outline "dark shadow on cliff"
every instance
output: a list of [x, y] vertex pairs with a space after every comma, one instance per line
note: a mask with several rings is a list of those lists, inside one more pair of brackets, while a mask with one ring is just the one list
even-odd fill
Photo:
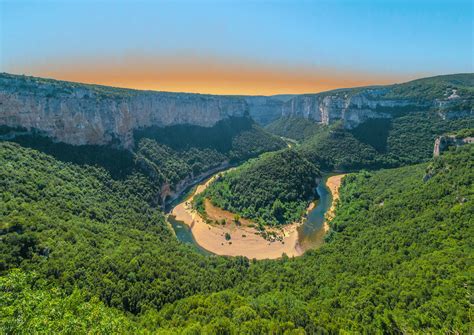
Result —
[[[58, 160], [75, 164], [99, 166], [107, 170], [114, 179], [123, 179], [135, 172], [142, 172], [161, 184], [165, 181], [175, 184], [192, 174], [196, 175], [219, 166], [225, 161], [236, 163], [258, 155], [264, 152], [277, 150], [283, 148], [286, 144], [279, 138], [266, 132], [260, 127], [248, 116], [242, 117], [231, 117], [220, 121], [211, 127], [203, 127], [192, 125], [178, 125], [163, 127], [149, 127], [135, 132], [135, 147], [133, 152], [119, 148], [120, 143], [116, 140], [108, 145], [72, 145], [61, 142], [56, 142], [40, 133], [19, 128], [0, 127], [0, 139], [15, 142], [25, 147], [32, 148], [52, 156]], [[151, 162], [154, 168], [148, 168]]]
[[363, 123], [358, 126], [350, 131], [354, 137], [358, 140], [363, 143], [371, 146], [379, 153], [387, 153], [387, 143], [390, 131], [392, 128], [392, 120], [387, 118], [380, 118], [378, 119], [370, 119]]
[[180, 151], [187, 150], [192, 147], [199, 148], [205, 148], [214, 149], [222, 153], [229, 152], [232, 148], [232, 140], [241, 133], [252, 129], [254, 122], [250, 117], [231, 117], [220, 121], [211, 127], [206, 127], [187, 124], [175, 125], [163, 127], [154, 126], [135, 131], [134, 135], [136, 143], [143, 138], [150, 138], [175, 150]]
[[259, 126], [248, 116], [241, 117], [231, 117], [221, 120], [211, 127], [207, 127], [185, 124], [162, 127], [154, 126], [134, 131], [134, 136], [135, 144], [139, 146], [143, 139], [149, 139], [167, 147], [178, 153], [187, 153], [190, 149], [211, 150], [226, 156], [229, 161], [234, 162], [238, 162], [258, 155], [267, 151], [273, 151], [286, 147], [285, 142], [278, 137], [266, 132]]
[[65, 162], [81, 165], [90, 165], [102, 167], [109, 172], [113, 179], [123, 179], [132, 173], [134, 166], [134, 156], [130, 151], [113, 148], [112, 146], [86, 145], [77, 146], [66, 144], [61, 142], [57, 143], [46, 137], [36, 134], [22, 135], [7, 139], [10, 141], [18, 143], [22, 146], [37, 150], [52, 156], [56, 159]]

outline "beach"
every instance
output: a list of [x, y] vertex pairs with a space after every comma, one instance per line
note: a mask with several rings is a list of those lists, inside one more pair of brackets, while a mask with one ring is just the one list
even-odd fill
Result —
[[334, 216], [335, 209], [339, 199], [339, 190], [342, 180], [346, 175], [347, 174], [341, 174], [333, 176], [332, 176], [327, 179], [326, 184], [332, 195], [332, 200], [331, 205], [329, 209], [326, 214], [326, 219], [324, 224], [324, 228], [326, 232], [329, 230], [329, 226], [328, 222], [332, 220]]
[[[210, 224], [206, 223], [196, 210], [192, 209], [192, 201], [194, 196], [204, 191], [207, 187], [216, 177], [216, 175], [204, 183], [198, 185], [195, 191], [188, 200], [179, 203], [169, 214], [174, 216], [176, 220], [181, 221], [190, 227], [196, 243], [203, 248], [215, 254], [231, 256], [243, 256], [253, 259], [273, 259], [280, 258], [284, 252], [289, 257], [302, 255], [302, 251], [298, 247], [298, 240], [297, 225], [288, 225], [277, 231], [282, 240], [270, 241], [259, 235], [259, 231], [253, 227], [251, 221], [244, 219], [240, 219], [240, 225], [237, 225], [232, 219], [234, 214], [223, 210], [214, 206], [207, 200], [205, 204], [208, 217], [214, 221], [217, 220], [226, 219], [226, 224], [224, 225], [214, 223]], [[230, 239], [226, 240], [226, 234], [230, 234]]]
[[[233, 221], [234, 214], [214, 206], [209, 200], [205, 200], [205, 207], [209, 224], [192, 206], [193, 197], [205, 190], [215, 179], [220, 174], [216, 174], [204, 183], [199, 184], [193, 194], [186, 200], [177, 205], [170, 213], [177, 220], [189, 226], [197, 244], [204, 249], [214, 254], [232, 256], [244, 256], [250, 259], [272, 259], [281, 258], [283, 253], [290, 257], [299, 256], [304, 252], [299, 246], [298, 239], [298, 227], [302, 223], [296, 223], [284, 226], [280, 229], [274, 228], [267, 229], [267, 232], [275, 232], [279, 239], [270, 241], [261, 236], [250, 220], [240, 219], [238, 224]], [[344, 175], [339, 175], [328, 178], [327, 184], [333, 195], [333, 205], [338, 198], [338, 188]], [[330, 215], [333, 215], [334, 206], [330, 206]], [[309, 210], [314, 207], [315, 203], [311, 202]], [[330, 228], [325, 221], [325, 227]], [[223, 220], [226, 224], [220, 224]]]

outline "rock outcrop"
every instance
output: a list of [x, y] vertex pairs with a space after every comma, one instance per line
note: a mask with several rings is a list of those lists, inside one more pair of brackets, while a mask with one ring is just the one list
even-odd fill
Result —
[[400, 96], [399, 98], [394, 98], [391, 86], [384, 88], [347, 89], [327, 92], [311, 95], [303, 95], [297, 96], [285, 103], [282, 107], [282, 116], [296, 116], [314, 120], [323, 124], [329, 124], [338, 120], [342, 120], [346, 128], [353, 128], [371, 118], [391, 118], [395, 116], [397, 112], [403, 109], [421, 110], [432, 109], [437, 111], [439, 116], [444, 119], [449, 119], [463, 117], [468, 117], [474, 115], [472, 104], [473, 96], [465, 97], [461, 97], [457, 95], [452, 95], [443, 99], [417, 98]]
[[354, 95], [352, 90], [328, 92], [319, 94], [298, 96], [283, 105], [282, 116], [297, 116], [311, 119], [326, 125], [338, 120], [343, 120], [346, 127], [350, 128], [354, 127], [370, 118], [388, 118], [392, 115], [387, 109], [392, 108], [404, 107], [412, 105], [416, 107], [415, 103], [407, 99], [401, 99], [397, 100], [391, 99], [384, 99], [383, 95], [387, 90], [375, 89], [366, 89]]
[[434, 144], [433, 154], [434, 158], [438, 156], [449, 147], [452, 146], [461, 146], [466, 144], [470, 144], [474, 143], [474, 137], [471, 137], [459, 138], [453, 135], [448, 135], [444, 136], [437, 137]]

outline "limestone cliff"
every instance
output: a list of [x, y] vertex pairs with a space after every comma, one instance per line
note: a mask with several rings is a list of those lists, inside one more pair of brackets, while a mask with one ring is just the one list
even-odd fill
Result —
[[343, 120], [346, 127], [350, 128], [359, 124], [370, 118], [388, 118], [390, 115], [386, 108], [405, 107], [413, 104], [411, 101], [403, 99], [398, 100], [390, 99], [381, 99], [380, 96], [384, 90], [378, 89], [367, 89], [355, 94], [350, 90], [339, 92], [337, 91], [311, 95], [304, 95], [296, 97], [284, 104], [282, 111], [282, 116], [297, 116], [311, 119], [324, 124], [329, 124], [338, 120]]
[[261, 124], [266, 124], [282, 116], [295, 116], [307, 118], [326, 125], [341, 119], [347, 128], [351, 128], [371, 118], [389, 118], [402, 109], [435, 109], [443, 119], [473, 115], [474, 97], [474, 74], [466, 74], [432, 77], [397, 85], [336, 90], [317, 94], [302, 95], [258, 96], [223, 96], [196, 94], [143, 91], [82, 84], [7, 74], [0, 74], [0, 126], [21, 127], [29, 130], [34, 129], [56, 140], [75, 145], [115, 143], [126, 148], [133, 147], [133, 130], [153, 126], [165, 126], [179, 124], [190, 124], [208, 127], [227, 117], [249, 114], [255, 120]]
[[211, 126], [220, 120], [232, 116], [241, 116], [247, 112], [247, 105], [244, 99], [224, 96], [128, 90], [92, 85], [84, 85], [29, 77], [8, 75], [0, 75], [0, 125], [38, 130], [56, 140], [75, 145], [88, 144], [105, 144], [117, 140], [123, 147], [130, 148], [133, 144], [133, 130], [154, 125], [163, 126], [178, 124], [190, 124], [202, 126]]
[[394, 116], [396, 112], [405, 109], [417, 110], [426, 109], [435, 109], [442, 118], [448, 118], [461, 117], [473, 115], [472, 95], [464, 97], [457, 96], [443, 97], [434, 99], [429, 97], [420, 99], [402, 95], [393, 97], [392, 87], [385, 88], [372, 88], [340, 90], [311, 95], [301, 95], [293, 98], [282, 106], [282, 116], [296, 116], [314, 120], [324, 124], [329, 124], [338, 120], [342, 120], [346, 128], [353, 128], [371, 118], [390, 118]]

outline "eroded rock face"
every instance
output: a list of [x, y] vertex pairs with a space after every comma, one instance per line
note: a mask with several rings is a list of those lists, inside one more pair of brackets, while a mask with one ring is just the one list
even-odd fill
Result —
[[0, 125], [38, 130], [46, 135], [59, 141], [75, 145], [90, 144], [106, 144], [116, 139], [124, 148], [130, 148], [133, 144], [133, 130], [154, 125], [163, 126], [178, 124], [190, 124], [202, 126], [211, 126], [220, 120], [232, 116], [243, 116], [247, 111], [247, 105], [244, 99], [231, 97], [193, 94], [125, 90], [51, 81], [41, 81], [18, 76], [1, 76], [0, 81]]
[[294, 116], [308, 118], [324, 124], [329, 124], [341, 119], [346, 128], [353, 128], [371, 118], [393, 118], [393, 111], [402, 108], [434, 108], [442, 118], [473, 116], [473, 98], [462, 96], [454, 89], [444, 94], [441, 98], [429, 100], [419, 96], [415, 99], [401, 98], [391, 90], [395, 86], [373, 87], [337, 90], [323, 93], [303, 95], [257, 96], [221, 96], [181, 93], [174, 93], [132, 90], [93, 85], [88, 85], [30, 77], [0, 74], [0, 125], [37, 130], [56, 140], [75, 145], [90, 144], [105, 144], [114, 143], [125, 148], [133, 148], [133, 131], [140, 128], [181, 124], [189, 124], [208, 127], [225, 118], [232, 116], [242, 116], [248, 113], [257, 122], [264, 125], [282, 116]]
[[467, 144], [473, 144], [474, 142], [474, 137], [470, 137], [458, 138], [456, 136], [452, 135], [444, 135], [446, 136], [441, 136], [435, 139], [433, 154], [434, 157], [437, 157], [450, 146], [461, 146]]
[[254, 120], [260, 124], [264, 125], [268, 124], [282, 116], [282, 108], [284, 104], [289, 99], [280, 99], [274, 96], [249, 96], [244, 98], [248, 106], [249, 114]]
[[329, 124], [338, 120], [342, 120], [347, 128], [351, 128], [356, 126], [370, 118], [387, 118], [391, 117], [391, 113], [387, 112], [387, 108], [391, 108], [404, 107], [412, 105], [417, 106], [415, 102], [403, 99], [397, 100], [381, 98], [385, 91], [379, 89], [375, 90], [367, 89], [357, 94], [353, 94], [341, 92], [331, 92], [319, 94], [298, 96], [285, 103], [282, 109], [282, 116], [297, 116], [311, 119], [324, 124]]

